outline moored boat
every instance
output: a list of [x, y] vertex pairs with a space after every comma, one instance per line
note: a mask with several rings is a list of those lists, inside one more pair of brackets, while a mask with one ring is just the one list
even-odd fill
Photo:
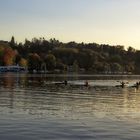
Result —
[[17, 66], [0, 66], [0, 71], [1, 73], [6, 72], [26, 72], [27, 71], [25, 67]]

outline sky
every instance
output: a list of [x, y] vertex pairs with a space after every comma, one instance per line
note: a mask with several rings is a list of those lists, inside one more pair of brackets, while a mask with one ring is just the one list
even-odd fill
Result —
[[10, 40], [13, 35], [16, 41], [21, 42], [27, 38], [30, 40], [34, 37], [45, 37], [46, 39], [55, 38], [61, 41], [66, 42], [72, 41], [90, 43], [95, 42], [101, 44], [119, 45], [123, 45], [126, 47], [131, 46], [137, 49], [140, 49], [140, 0], [0, 0], [0, 40]]

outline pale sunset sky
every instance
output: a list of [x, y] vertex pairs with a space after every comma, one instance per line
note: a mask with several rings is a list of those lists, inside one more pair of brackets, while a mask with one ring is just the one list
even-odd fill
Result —
[[123, 45], [126, 47], [131, 46], [137, 49], [140, 49], [140, 0], [0, 0], [0, 40], [10, 40], [13, 35], [16, 41], [24, 41], [26, 37], [30, 40], [34, 37], [45, 37], [46, 39], [55, 38], [61, 41], [66, 42], [72, 41], [89, 43], [87, 42], [95, 42], [101, 44], [119, 45]]

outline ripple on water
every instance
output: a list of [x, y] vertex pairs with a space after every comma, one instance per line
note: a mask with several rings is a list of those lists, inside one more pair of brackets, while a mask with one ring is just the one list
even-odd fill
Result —
[[[140, 139], [139, 129], [140, 131], [140, 91], [133, 88], [128, 87], [123, 89], [114, 87], [114, 85], [117, 84], [116, 80], [100, 80], [90, 79], [91, 87], [89, 88], [77, 86], [57, 86], [54, 84], [37, 84], [37, 82], [27, 82], [29, 77], [20, 76], [22, 82], [18, 82], [14, 79], [13, 81], [14, 76], [9, 78], [3, 79], [4, 75], [1, 80], [3, 81], [0, 86], [0, 113], [1, 111], [0, 120], [0, 139], [4, 140], [19, 139], [33, 140], [44, 139], [99, 139]], [[76, 84], [80, 84], [84, 81], [79, 79], [73, 83]], [[47, 82], [49, 83], [56, 82], [51, 80]], [[35, 81], [34, 77], [33, 75], [32, 80]], [[36, 78], [40, 78], [39, 76]], [[12, 80], [12, 84], [10, 83]], [[70, 81], [71, 83], [74, 81]]]

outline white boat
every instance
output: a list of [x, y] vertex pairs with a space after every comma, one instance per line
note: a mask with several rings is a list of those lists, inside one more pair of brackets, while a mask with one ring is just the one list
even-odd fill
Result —
[[0, 72], [26, 72], [27, 71], [25, 67], [17, 66], [0, 66]]

